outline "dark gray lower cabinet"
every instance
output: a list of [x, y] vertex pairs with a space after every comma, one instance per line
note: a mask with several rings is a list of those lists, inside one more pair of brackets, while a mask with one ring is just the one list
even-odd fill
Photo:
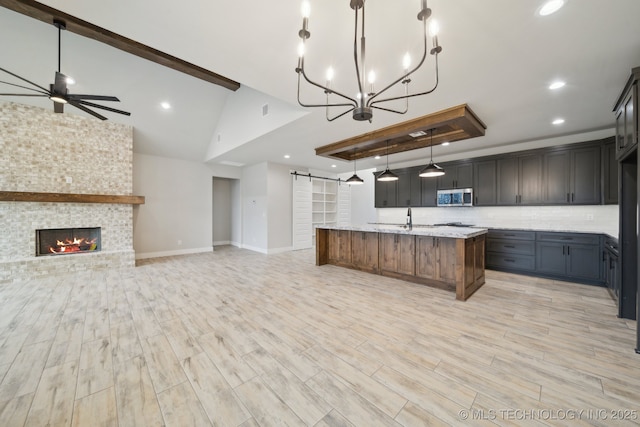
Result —
[[486, 258], [486, 265], [487, 269], [493, 269], [546, 277], [589, 284], [603, 285], [605, 280], [602, 268], [603, 250], [601, 235], [586, 233], [541, 232], [521, 230], [490, 230], [487, 237]]

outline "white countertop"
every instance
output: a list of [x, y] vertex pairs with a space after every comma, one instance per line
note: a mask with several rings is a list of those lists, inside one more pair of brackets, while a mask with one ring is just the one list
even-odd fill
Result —
[[320, 226], [319, 229], [343, 230], [373, 232], [399, 234], [403, 234], [449, 238], [460, 238], [465, 239], [485, 234], [489, 231], [485, 228], [471, 227], [440, 226], [420, 225], [415, 225], [410, 229], [404, 227], [406, 226], [391, 224], [363, 224], [361, 225], [339, 226]]

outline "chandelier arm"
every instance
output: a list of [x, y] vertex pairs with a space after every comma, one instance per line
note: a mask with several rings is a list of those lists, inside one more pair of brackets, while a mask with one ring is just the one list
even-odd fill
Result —
[[331, 122], [341, 117], [354, 110], [356, 108], [352, 106], [351, 108], [336, 116], [332, 118], [331, 119], [328, 115], [328, 108], [326, 117], [327, 121]]
[[411, 98], [412, 97], [420, 96], [429, 94], [433, 92], [437, 89], [439, 81], [438, 68], [438, 61], [436, 54], [436, 80], [434, 86], [429, 90], [423, 92], [394, 97], [382, 99], [371, 103], [369, 106], [372, 108], [381, 108], [374, 106], [374, 104], [391, 101]]
[[[357, 50], [358, 28], [358, 10], [357, 6], [354, 10], [355, 12], [354, 38], [354, 60], [359, 91], [362, 100], [364, 98], [363, 93], [361, 76], [360, 75], [360, 68], [358, 60]], [[364, 3], [362, 7], [363, 11], [363, 21], [364, 19]], [[357, 107], [357, 101], [356, 104]]]
[[383, 107], [375, 106], [371, 106], [371, 108], [399, 114], [404, 114], [408, 112], [408, 108], [405, 108], [404, 111], [400, 111]]
[[[353, 108], [357, 108], [357, 102], [353, 99], [347, 96], [314, 82], [307, 77], [304, 68], [300, 68], [300, 70], [298, 73], [298, 89], [297, 94], [299, 104], [304, 107], [313, 107], [336, 106], [353, 106]], [[327, 104], [329, 103], [321, 104], [306, 104], [301, 102], [300, 97], [300, 74], [302, 74], [306, 81], [310, 84], [322, 89], [326, 92], [334, 93], [335, 94], [350, 101], [350, 103], [341, 103]]]
[[[424, 44], [423, 53], [422, 57], [419, 63], [409, 72], [405, 74], [372, 96], [367, 100], [367, 106], [372, 107], [374, 103], [379, 102], [385, 102], [385, 100], [377, 101], [374, 102], [375, 98], [382, 94], [395, 85], [400, 82], [407, 79], [423, 65], [425, 61], [427, 56], [427, 52], [428, 48], [426, 19], [421, 22], [423, 22]], [[437, 63], [437, 53], [436, 56], [436, 65]], [[436, 74], [437, 72], [437, 64], [436, 66]]]

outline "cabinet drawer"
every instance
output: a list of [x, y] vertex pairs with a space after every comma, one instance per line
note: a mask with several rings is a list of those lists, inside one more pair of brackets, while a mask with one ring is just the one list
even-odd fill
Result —
[[535, 256], [519, 255], [508, 255], [504, 254], [487, 252], [486, 263], [487, 268], [495, 267], [496, 268], [501, 268], [519, 270], [528, 270], [530, 271], [535, 270]]
[[551, 232], [537, 232], [537, 241], [549, 241], [566, 243], [571, 244], [576, 244], [599, 245], [600, 239], [600, 235], [594, 234], [573, 233]]
[[510, 254], [533, 255], [535, 254], [535, 241], [513, 240], [508, 240], [489, 238], [487, 241], [487, 251], [493, 252], [497, 252], [509, 255]]
[[488, 232], [488, 238], [503, 239], [532, 240], [535, 240], [535, 231], [510, 230], [490, 229]]

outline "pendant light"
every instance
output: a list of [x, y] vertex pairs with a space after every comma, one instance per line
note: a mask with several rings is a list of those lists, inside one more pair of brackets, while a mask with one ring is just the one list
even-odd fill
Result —
[[431, 156], [429, 164], [422, 169], [419, 174], [420, 177], [435, 177], [444, 175], [445, 173], [444, 169], [436, 164], [433, 163], [433, 129], [431, 129], [431, 133], [430, 137], [431, 139], [430, 144]]
[[386, 153], [386, 168], [384, 172], [380, 174], [377, 178], [377, 181], [395, 181], [399, 179], [399, 178], [396, 174], [389, 170], [388, 161], [388, 141], [387, 139], [386, 146], [387, 144]]
[[363, 179], [358, 176], [356, 172], [356, 159], [354, 155], [354, 175], [347, 179], [346, 182], [353, 185], [360, 185], [364, 184], [364, 183]]

